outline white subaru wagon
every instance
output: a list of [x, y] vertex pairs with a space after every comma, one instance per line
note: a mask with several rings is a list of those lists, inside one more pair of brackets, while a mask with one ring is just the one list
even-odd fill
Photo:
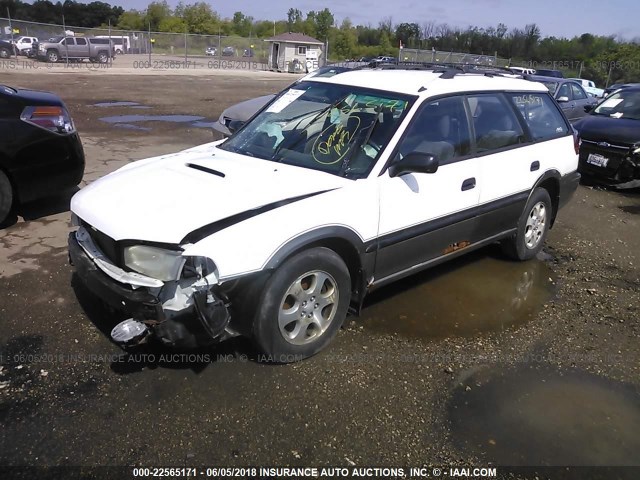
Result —
[[540, 250], [560, 208], [570, 199], [578, 184], [578, 137], [544, 85], [490, 71], [465, 71], [459, 68], [365, 69], [301, 81], [278, 95], [230, 138], [172, 154], [131, 163], [84, 188], [71, 199], [73, 223], [78, 227], [69, 237], [70, 258], [83, 284], [106, 303], [127, 313], [130, 318], [112, 328], [113, 340], [129, 346], [152, 339], [180, 348], [208, 345], [239, 334], [251, 337], [262, 352], [275, 362], [303, 359], [323, 350], [337, 333], [348, 312], [358, 314], [368, 291], [496, 241], [501, 243], [506, 254], [518, 260], [529, 260]]

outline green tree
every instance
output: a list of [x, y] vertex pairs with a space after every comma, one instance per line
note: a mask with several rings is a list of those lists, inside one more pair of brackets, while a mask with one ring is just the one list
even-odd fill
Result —
[[156, 1], [150, 3], [146, 9], [146, 13], [144, 17], [144, 23], [147, 28], [150, 24], [151, 31], [158, 31], [160, 23], [166, 18], [171, 16], [172, 12], [166, 0]]
[[287, 13], [287, 25], [290, 32], [298, 31], [301, 30], [302, 25], [303, 21], [303, 16], [302, 12], [298, 9], [290, 8]]
[[335, 33], [335, 38], [333, 38], [333, 56], [343, 59], [355, 57], [355, 55], [358, 39], [356, 32], [353, 28], [350, 20], [347, 18], [343, 20], [340, 28]]
[[166, 17], [160, 22], [159, 27], [159, 31], [161, 32], [180, 33], [184, 33], [187, 28], [186, 22], [181, 18], [174, 16]]
[[146, 30], [144, 22], [144, 16], [141, 12], [134, 10], [130, 10], [121, 14], [117, 22], [117, 26], [119, 29], [130, 30]]
[[180, 5], [176, 10], [177, 14], [179, 13], [186, 23], [190, 33], [203, 34], [217, 34], [220, 24], [219, 16], [213, 10], [210, 5], [204, 2], [196, 2], [196, 3], [184, 6]]
[[396, 39], [406, 46], [416, 46], [419, 42], [421, 33], [421, 29], [417, 23], [400, 23], [396, 28], [395, 33]]
[[253, 17], [249, 17], [245, 16], [242, 12], [235, 12], [232, 20], [233, 28], [233, 33], [237, 35], [247, 37], [252, 35], [253, 25]]
[[319, 40], [324, 40], [328, 39], [329, 32], [334, 23], [334, 16], [327, 7], [321, 11], [315, 14], [316, 34]]

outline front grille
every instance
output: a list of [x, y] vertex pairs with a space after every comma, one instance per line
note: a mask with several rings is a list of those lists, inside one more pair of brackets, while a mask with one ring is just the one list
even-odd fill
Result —
[[[600, 145], [596, 142], [582, 139], [579, 158], [581, 168], [584, 172], [599, 175], [603, 175], [607, 177], [614, 177], [623, 161], [629, 155], [629, 147], [618, 145], [612, 145], [604, 146]], [[606, 167], [601, 167], [587, 163], [588, 156], [592, 153], [599, 154], [609, 159]]]
[[117, 266], [122, 267], [122, 259], [121, 250], [118, 244], [118, 242], [105, 234], [97, 230], [86, 222], [82, 221], [82, 224], [90, 235], [94, 243], [111, 262]]

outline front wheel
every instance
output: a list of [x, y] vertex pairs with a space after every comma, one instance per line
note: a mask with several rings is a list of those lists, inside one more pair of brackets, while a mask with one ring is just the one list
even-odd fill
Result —
[[4, 58], [2, 59], [9, 58], [11, 55], [11, 51], [5, 48], [0, 48], [0, 58]]
[[502, 244], [504, 253], [511, 258], [522, 261], [533, 258], [542, 248], [547, 235], [552, 217], [552, 204], [548, 191], [543, 188], [536, 188], [532, 194], [519, 220], [516, 234], [512, 237], [503, 241]]
[[47, 54], [47, 58], [49, 62], [54, 63], [58, 62], [59, 58], [58, 52], [57, 52], [54, 50], [50, 50]]
[[13, 204], [13, 191], [11, 183], [6, 175], [0, 170], [0, 225], [4, 222], [11, 211]]
[[307, 358], [324, 349], [336, 335], [346, 316], [351, 294], [351, 281], [349, 271], [341, 257], [328, 248], [320, 247], [301, 252], [293, 256], [278, 268], [267, 282], [255, 318], [253, 330], [255, 340], [270, 362], [279, 363], [289, 363]]

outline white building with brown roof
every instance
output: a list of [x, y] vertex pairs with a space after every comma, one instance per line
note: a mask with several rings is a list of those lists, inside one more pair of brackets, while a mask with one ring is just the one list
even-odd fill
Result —
[[270, 70], [297, 73], [310, 72], [325, 64], [323, 43], [317, 39], [301, 33], [294, 33], [288, 32], [264, 40], [269, 43], [269, 66]]

